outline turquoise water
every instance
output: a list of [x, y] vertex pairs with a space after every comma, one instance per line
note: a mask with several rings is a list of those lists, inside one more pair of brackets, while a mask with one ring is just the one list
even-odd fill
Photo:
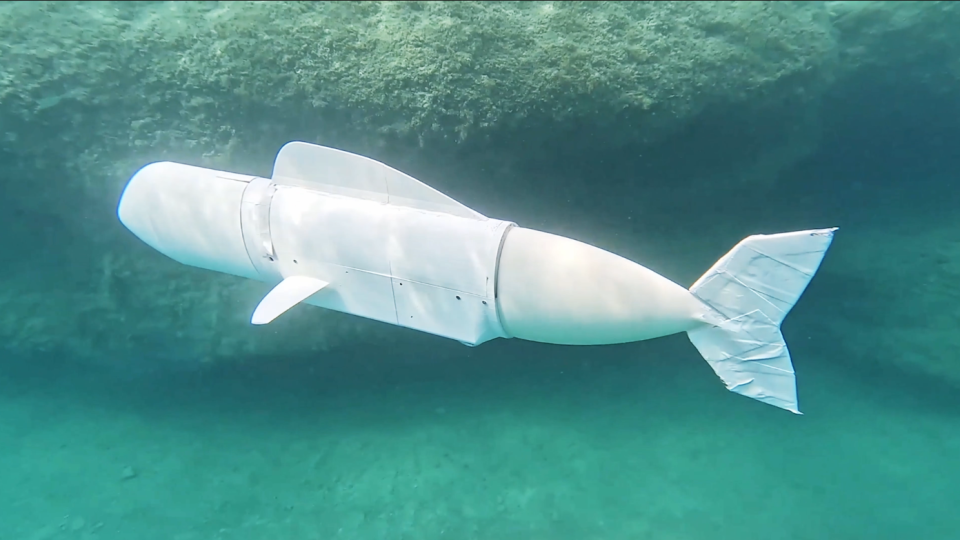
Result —
[[[909, 347], [879, 348], [878, 311], [890, 306], [890, 297], [852, 280], [845, 265], [871, 266], [878, 259], [868, 251], [863, 264], [856, 257], [877, 238], [906, 247], [920, 233], [934, 238], [951, 200], [893, 184], [871, 198], [858, 196], [864, 210], [897, 199], [901, 224], [913, 233], [899, 235], [878, 212], [822, 210], [847, 224], [820, 272], [783, 327], [795, 359], [803, 416], [796, 416], [727, 392], [684, 336], [610, 347], [568, 348], [498, 340], [473, 349], [432, 337], [391, 329], [394, 347], [364, 345], [361, 340], [332, 353], [255, 357], [175, 369], [161, 365], [135, 370], [136, 357], [127, 366], [77, 365], [66, 352], [10, 356], [0, 376], [0, 435], [7, 443], [0, 450], [2, 538], [478, 538], [757, 538], [952, 538], [960, 523], [955, 512], [960, 395], [950, 380], [898, 366], [895, 359]], [[722, 242], [692, 219], [660, 237], [675, 241], [699, 226], [704, 233], [689, 244], [639, 242], [683, 280], [710, 264]], [[809, 211], [800, 202], [771, 220]], [[797, 203], [799, 195], [787, 190], [782, 198]], [[950, 355], [949, 343], [936, 351]]]
[[[370, 133], [377, 121], [397, 123], [411, 104], [380, 114], [395, 102], [365, 94], [362, 111], [337, 117], [344, 125], [317, 122], [298, 94], [273, 95], [273, 89], [317, 90], [323, 84], [284, 87], [291, 74], [234, 89], [246, 69], [271, 71], [291, 57], [263, 59], [262, 52], [310, 42], [317, 24], [369, 16], [327, 9], [201, 2], [186, 10], [167, 3], [74, 5], [0, 4], [0, 91], [0, 225], [4, 242], [0, 257], [0, 540], [399, 540], [956, 540], [960, 534], [960, 233], [960, 109], [949, 4], [896, 4], [828, 2], [749, 11], [749, 17], [785, 17], [766, 55], [738, 53], [761, 44], [719, 3], [717, 24], [685, 26], [711, 14], [681, 3], [651, 13], [655, 20], [678, 13], [673, 55], [657, 65], [683, 101], [711, 105], [653, 145], [617, 139], [637, 126], [584, 97], [569, 110], [601, 114], [557, 127], [542, 118], [509, 120], [505, 136], [444, 146], [443, 137], [390, 146]], [[561, 347], [503, 339], [471, 349], [447, 340], [299, 305], [266, 328], [250, 328], [249, 316], [264, 290], [175, 264], [134, 238], [115, 220], [116, 201], [124, 181], [144, 162], [172, 158], [265, 175], [278, 146], [293, 138], [368, 151], [487, 215], [583, 240], [638, 261], [686, 287], [746, 234], [840, 226], [820, 271], [782, 326], [797, 372], [801, 417], [728, 392], [684, 335], [608, 347]], [[683, 48], [684, 39], [722, 40], [737, 64], [713, 83], [735, 89], [791, 69], [780, 86], [816, 95], [816, 121], [805, 124], [789, 100], [724, 108], [726, 92], [683, 94], [701, 44]], [[841, 57], [873, 59], [821, 90], [803, 65], [820, 69], [829, 46]], [[482, 13], [504, 22], [506, 34], [555, 16], [553, 4], [526, 11], [505, 3]], [[617, 51], [594, 57], [568, 43], [574, 72], [593, 61], [609, 76], [627, 72]], [[570, 100], [559, 85], [531, 98], [521, 76], [509, 99]], [[242, 16], [245, 12], [277, 16], [271, 40]], [[416, 6], [392, 11], [391, 31], [419, 18]], [[497, 50], [477, 64], [491, 69], [514, 52]], [[385, 33], [368, 50], [394, 58]], [[209, 42], [199, 21], [228, 31]], [[49, 25], [9, 25], [42, 14]], [[607, 15], [615, 22], [632, 15], [619, 6]], [[304, 25], [281, 23], [302, 8]], [[648, 42], [618, 25], [616, 35]], [[151, 51], [167, 59], [147, 69]], [[352, 26], [330, 39], [350, 41]], [[823, 33], [820, 8], [832, 10]], [[343, 62], [364, 62], [353, 49]], [[240, 67], [217, 63], [233, 54]], [[589, 24], [607, 24], [589, 10]], [[777, 135], [793, 142], [767, 145]]]
[[7, 538], [674, 538], [914, 538], [951, 538], [958, 524], [953, 505], [955, 456], [960, 446], [956, 390], [897, 373], [868, 373], [834, 358], [829, 336], [794, 325], [787, 333], [799, 361], [805, 417], [797, 417], [726, 393], [684, 339], [582, 351], [508, 343], [491, 344], [484, 353], [465, 357], [459, 350], [426, 340], [401, 354], [358, 349], [319, 367], [311, 359], [269, 358], [255, 366], [130, 379], [65, 369], [61, 360], [35, 358], [23, 373], [3, 374], [2, 436], [13, 443], [0, 454], [5, 480], [0, 496]]

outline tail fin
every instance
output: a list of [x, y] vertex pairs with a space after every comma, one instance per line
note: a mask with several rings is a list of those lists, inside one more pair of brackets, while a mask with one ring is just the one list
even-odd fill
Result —
[[781, 323], [802, 294], [819, 267], [837, 229], [830, 228], [769, 235], [756, 235], [745, 238], [723, 257], [691, 287], [690, 291], [715, 311], [707, 316], [711, 325], [688, 331], [689, 338], [730, 391], [800, 414], [798, 407], [795, 376], [789, 352], [780, 330]]

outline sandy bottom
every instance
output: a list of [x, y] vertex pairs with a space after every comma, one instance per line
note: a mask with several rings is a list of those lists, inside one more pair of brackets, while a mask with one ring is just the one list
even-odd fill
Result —
[[866, 373], [838, 355], [828, 335], [810, 334], [801, 316], [784, 326], [800, 375], [802, 416], [795, 416], [727, 392], [683, 336], [611, 348], [558, 348], [510, 341], [470, 350], [426, 337], [399, 351], [354, 350], [353, 355], [307, 359], [261, 358], [228, 368], [212, 366], [190, 372], [126, 373], [69, 369], [69, 358], [7, 358], [0, 375], [0, 537], [4, 540], [61, 539], [443, 539], [856, 539], [953, 538], [960, 525], [957, 457], [960, 453], [960, 401], [954, 388], [938, 386], [935, 378], [874, 369]]

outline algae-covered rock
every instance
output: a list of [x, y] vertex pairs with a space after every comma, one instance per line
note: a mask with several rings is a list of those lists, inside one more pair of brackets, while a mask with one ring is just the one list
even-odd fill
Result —
[[225, 156], [236, 167], [236, 150], [254, 148], [265, 158], [293, 134], [339, 141], [349, 137], [373, 140], [375, 134], [425, 144], [481, 138], [500, 131], [569, 130], [583, 125], [610, 126], [609, 143], [657, 139], [683, 125], [709, 104], [755, 99], [776, 101], [800, 92], [818, 93], [837, 52], [828, 16], [821, 3], [687, 2], [169, 2], [123, 3], [31, 2], [0, 5], [0, 37], [4, 59], [0, 72], [0, 119], [5, 149], [75, 165], [86, 186], [113, 195], [134, 164], [171, 155], [199, 160]]
[[[0, 339], [18, 346], [68, 346], [78, 354], [132, 354], [150, 350], [149, 340], [177, 338], [184, 356], [207, 357], [335, 345], [345, 319], [313, 309], [303, 322], [252, 333], [245, 320], [262, 290], [237, 279], [183, 268], [136, 244], [116, 222], [114, 207], [125, 180], [144, 163], [165, 159], [265, 175], [279, 146], [292, 138], [326, 143], [381, 158], [450, 155], [451, 151], [494, 147], [503, 160], [565, 140], [568, 146], [643, 148], [699, 121], [705, 111], [737, 110], [726, 117], [747, 127], [720, 138], [736, 142], [749, 130], [761, 142], [778, 139], [757, 126], [786, 126], [781, 142], [744, 147], [755, 168], [750, 177], [773, 177], [784, 164], [798, 160], [816, 147], [816, 101], [837, 73], [848, 67], [858, 46], [866, 57], [885, 46], [857, 21], [870, 11], [824, 2], [9, 2], [0, 4], [0, 159], [7, 176], [0, 189], [11, 210], [4, 219], [16, 230], [21, 252], [71, 251], [68, 261], [8, 274], [10, 278]], [[911, 8], [920, 22], [952, 7]], [[49, 223], [57, 234], [37, 232], [35, 223]]]
[[847, 73], [869, 70], [883, 72], [888, 80], [922, 86], [938, 92], [955, 91], [955, 84], [960, 75], [960, 5], [954, 2], [940, 1], [928, 2], [834, 1], [826, 5], [837, 32], [842, 62]]
[[[5, 343], [20, 346], [68, 346], [77, 353], [95, 351], [98, 356], [146, 353], [159, 349], [149, 344], [174, 339], [185, 356], [204, 357], [275, 351], [279, 341], [292, 348], [335, 343], [344, 319], [312, 309], [307, 327], [252, 333], [245, 320], [262, 290], [255, 284], [180, 267], [145, 249], [138, 250], [115, 221], [114, 207], [124, 181], [145, 162], [167, 159], [268, 175], [272, 156], [282, 143], [297, 137], [378, 154], [384, 142], [436, 153], [511, 136], [534, 140], [593, 126], [579, 138], [609, 145], [657, 139], [678, 129], [709, 104], [753, 100], [771, 103], [822, 87], [835, 55], [834, 40], [822, 5], [801, 3], [561, 2], [21, 2], [0, 4], [0, 156], [17, 181], [6, 182], [2, 190], [24, 222], [54, 221], [76, 236], [76, 255], [69, 261], [24, 273], [6, 300]], [[55, 251], [63, 235], [41, 239], [27, 226], [20, 239], [34, 247], [43, 239]], [[69, 272], [73, 287], [49, 287]], [[591, 133], [603, 126], [604, 138]]]
[[894, 228], [875, 227], [871, 230], [852, 232], [856, 241], [834, 254], [834, 274], [840, 274], [845, 285], [835, 297], [837, 316], [829, 319], [837, 348], [845, 349], [859, 369], [872, 370], [876, 366], [892, 367], [909, 374], [929, 376], [939, 384], [960, 387], [960, 374], [956, 352], [960, 346], [957, 329], [960, 322], [960, 246], [957, 231], [960, 225], [955, 218], [944, 216], [945, 219], [924, 219], [923, 223]]

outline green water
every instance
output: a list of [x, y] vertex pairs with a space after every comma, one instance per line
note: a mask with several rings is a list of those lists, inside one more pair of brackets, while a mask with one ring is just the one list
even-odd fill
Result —
[[[960, 38], [960, 3], [809, 2], [805, 3], [469, 3], [3, 2], [0, 13], [0, 540], [960, 540], [960, 272]], [[117, 220], [116, 203], [125, 182], [141, 165], [163, 159], [267, 176], [277, 148], [294, 138], [329, 145], [381, 159], [488, 216], [575, 238], [624, 255], [687, 287], [746, 235], [840, 226], [822, 267], [782, 327], [797, 373], [801, 417], [728, 392], [684, 335], [609, 347], [561, 347], [501, 339], [475, 347], [299, 305], [265, 328], [248, 325], [263, 291], [245, 281], [181, 266], [136, 240]]]
[[[10, 443], [0, 453], [0, 468], [6, 472], [0, 498], [6, 538], [319, 538], [780, 538], [787, 539], [830, 538], [950, 538], [960, 523], [953, 510], [956, 478], [950, 468], [960, 447], [955, 393], [906, 375], [866, 373], [831, 356], [822, 336], [785, 331], [800, 365], [804, 416], [797, 416], [727, 393], [683, 338], [585, 351], [512, 343], [493, 344], [487, 352], [466, 357], [428, 338], [422, 345], [442, 351], [434, 356], [365, 351], [318, 366], [292, 359], [269, 359], [249, 369], [219, 369], [176, 375], [122, 379], [64, 369], [38, 358], [30, 370], [3, 376], [0, 433]], [[38, 377], [44, 367], [56, 376]]]

